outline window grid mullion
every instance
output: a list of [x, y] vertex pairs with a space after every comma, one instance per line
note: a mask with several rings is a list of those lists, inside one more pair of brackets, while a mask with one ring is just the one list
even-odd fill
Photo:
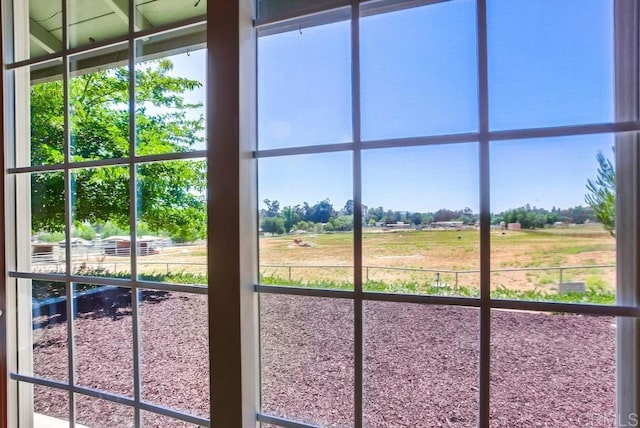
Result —
[[[71, 242], [72, 208], [72, 179], [69, 167], [71, 156], [70, 91], [70, 64], [67, 52], [68, 42], [68, 4], [66, 0], [62, 0], [62, 44], [64, 52], [62, 53], [63, 69], [63, 105], [64, 123], [63, 138], [64, 162], [63, 166], [64, 182], [65, 237], [67, 243]], [[68, 375], [68, 382], [71, 387], [69, 391], [69, 423], [71, 428], [75, 428], [75, 395], [72, 390], [75, 385], [75, 339], [74, 330], [75, 324], [73, 294], [73, 283], [70, 279], [72, 266], [71, 256], [72, 252], [70, 243], [65, 246], [65, 279], [66, 293], [67, 331]]]
[[135, 31], [135, 5], [134, 1], [128, 1], [128, 33], [129, 99], [129, 173], [130, 225], [130, 244], [129, 248], [131, 276], [132, 280], [131, 286], [132, 340], [132, 347], [134, 403], [134, 426], [137, 428], [142, 426], [140, 404], [142, 399], [141, 392], [140, 324], [139, 315], [139, 294], [137, 286], [137, 221], [137, 176], [135, 155], [136, 151], [136, 122], [135, 118], [136, 106], [136, 75], [135, 71], [136, 57], [136, 42], [132, 36]]
[[488, 428], [490, 419], [490, 357], [491, 327], [490, 266], [490, 193], [489, 170], [489, 119], [488, 88], [488, 57], [486, 0], [478, 0], [476, 4], [476, 18], [478, 69], [478, 120], [480, 137], [479, 142], [479, 150], [480, 228], [480, 306], [479, 387], [479, 415], [478, 426], [482, 428]]
[[360, 0], [351, 0], [351, 92], [352, 104], [353, 172], [353, 190], [354, 210], [353, 214], [354, 252], [353, 256], [354, 264], [354, 299], [353, 303], [354, 319], [354, 427], [359, 428], [363, 427], [363, 383], [364, 373], [363, 360], [364, 356], [363, 333], [363, 300], [362, 251], [362, 186], [361, 143], [360, 54]]

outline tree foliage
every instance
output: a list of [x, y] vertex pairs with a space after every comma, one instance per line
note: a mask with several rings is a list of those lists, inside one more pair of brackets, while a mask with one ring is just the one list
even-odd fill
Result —
[[[123, 67], [76, 75], [69, 80], [71, 155], [73, 161], [130, 157], [129, 130], [129, 70]], [[143, 155], [185, 152], [203, 140], [204, 117], [190, 118], [188, 112], [202, 106], [185, 102], [185, 93], [201, 86], [199, 81], [171, 76], [172, 63], [166, 59], [142, 64], [136, 71], [136, 155]], [[166, 230], [176, 240], [193, 240], [206, 236], [206, 167], [203, 161], [171, 161], [141, 164], [137, 170], [138, 218], [152, 230]], [[73, 221], [77, 223], [113, 223], [122, 228], [128, 228], [130, 220], [130, 194], [129, 187], [131, 172], [127, 165], [72, 170]], [[63, 163], [64, 117], [62, 81], [52, 81], [31, 86], [31, 161], [33, 165], [58, 164]], [[59, 231], [64, 229], [64, 177], [62, 173], [32, 174], [32, 231]]]
[[261, 223], [261, 227], [264, 233], [278, 234], [280, 235], [285, 233], [285, 229], [284, 222], [283, 218], [279, 217], [265, 217]]
[[586, 186], [588, 192], [585, 196], [585, 201], [595, 212], [596, 216], [606, 230], [613, 236], [615, 236], [615, 206], [616, 188], [615, 170], [612, 162], [599, 151], [596, 157], [599, 165], [597, 172], [598, 175], [595, 181], [588, 179]]

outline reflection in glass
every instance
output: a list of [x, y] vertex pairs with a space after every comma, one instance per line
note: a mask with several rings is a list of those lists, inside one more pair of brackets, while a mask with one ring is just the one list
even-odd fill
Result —
[[613, 73], [614, 69], [613, 40], [613, 0], [591, 0], [585, 3], [567, 0], [543, 0], [537, 1], [515, 0], [488, 0], [487, 8], [489, 100], [490, 128], [496, 130], [611, 122], [613, 118]]
[[[30, 174], [31, 202], [31, 231], [32, 235], [31, 246], [31, 272], [64, 273], [66, 269], [65, 234], [64, 181], [64, 173], [56, 172]], [[17, 177], [19, 182], [26, 177], [21, 175]]]
[[616, 327], [614, 318], [544, 313], [524, 313], [511, 311], [493, 310], [491, 324], [491, 427], [538, 426], [616, 426], [615, 399], [615, 347]]
[[75, 381], [79, 385], [127, 396], [133, 396], [133, 342], [131, 312], [131, 289], [123, 287], [105, 286], [98, 286], [86, 284], [74, 284], [74, 327], [75, 353]]
[[348, 300], [268, 294], [261, 294], [260, 299], [261, 371], [262, 391], [262, 413], [322, 426], [353, 426], [354, 401], [353, 336], [353, 304]]
[[141, 383], [142, 397], [145, 401], [205, 418], [209, 417], [210, 406], [209, 399], [209, 348], [207, 295], [149, 290], [141, 290], [139, 307], [141, 344]]
[[[304, 10], [309, 8], [310, 2], [303, 0], [289, 0], [285, 2], [277, 0], [257, 0], [256, 3], [257, 14], [259, 19], [263, 20], [272, 19], [279, 16], [289, 16], [295, 13], [300, 13]], [[315, 0], [313, 3], [313, 7], [318, 7], [325, 3], [329, 5], [336, 2], [333, 0]]]
[[140, 279], [153, 281], [203, 285], [207, 283], [207, 250], [206, 241], [207, 231], [206, 192], [206, 162], [199, 160], [195, 160], [148, 163], [138, 166], [137, 180], [138, 192], [138, 228], [137, 232], [138, 260], [138, 275]]
[[138, 155], [145, 155], [202, 150], [206, 148], [205, 137], [206, 61], [206, 49], [185, 47], [166, 57], [166, 43], [174, 43], [175, 37], [195, 37], [205, 33], [205, 26], [196, 26], [178, 31], [142, 39], [137, 43], [136, 86], [136, 151]]
[[129, 277], [131, 270], [131, 248], [129, 225], [129, 167], [117, 166], [73, 170], [71, 174], [72, 208], [72, 239], [70, 243], [73, 260], [72, 271], [77, 275], [121, 277]]
[[[360, 43], [362, 80], [362, 139], [371, 140], [476, 131], [478, 126], [476, 18], [475, 1], [461, 1], [439, 2], [388, 13], [366, 16], [361, 19], [361, 38]], [[369, 5], [362, 3], [363, 13]]]
[[290, 285], [322, 288], [353, 289], [353, 214], [351, 153], [338, 153], [267, 158], [259, 160], [259, 218], [260, 222], [259, 255], [261, 283], [268, 285]]
[[66, 306], [67, 302], [65, 282], [26, 280], [19, 282], [20, 288], [31, 283], [31, 305], [27, 308], [32, 314], [19, 314], [22, 323], [29, 317], [31, 321], [31, 336], [32, 346], [27, 348], [19, 348], [20, 362], [19, 367], [20, 373], [64, 382], [68, 381], [67, 310]]
[[25, 31], [14, 31], [15, 52], [15, 62], [59, 52], [63, 50], [62, 37], [62, 2], [58, 0], [52, 0], [44, 2], [34, 0], [22, 1], [14, 0], [14, 27]]
[[72, 57], [69, 64], [70, 70], [69, 92], [70, 96], [71, 158], [75, 161], [116, 158], [129, 156], [129, 114], [128, 110], [129, 90], [129, 71], [127, 65], [128, 52], [126, 45], [118, 45]]
[[[588, 186], [592, 183], [598, 188], [612, 192], [605, 206], [609, 206], [608, 216], [612, 223], [615, 216], [615, 181], [613, 135], [584, 136], [492, 142], [490, 147], [491, 177], [491, 280], [493, 297], [533, 300], [549, 300], [590, 303], [613, 304], [615, 300], [616, 280], [616, 240], [607, 229], [608, 220], [598, 215], [598, 204], [591, 206], [590, 197], [598, 197]], [[613, 182], [603, 186], [597, 184], [603, 165]]]
[[390, 421], [396, 421], [399, 426], [451, 426], [468, 427], [477, 425], [478, 405], [479, 321], [479, 309], [472, 308], [381, 302], [364, 302], [364, 418], [366, 426], [385, 426]]
[[363, 248], [363, 280], [365, 290], [400, 293], [477, 296], [479, 288], [479, 231], [478, 146], [474, 143], [408, 148], [368, 150], [362, 152]]
[[207, 10], [207, 1], [181, 2], [173, 0], [158, 0], [154, 1], [142, 0], [135, 0], [135, 7], [136, 19], [135, 26], [137, 31], [146, 29], [150, 26], [154, 27], [167, 24], [174, 23], [178, 21], [205, 15]]
[[288, 32], [258, 38], [258, 135], [258, 145], [260, 149], [267, 149], [347, 142], [351, 141], [351, 88], [350, 27], [348, 20], [330, 24], [298, 29]]
[[89, 427], [109, 427], [134, 428], [134, 408], [109, 401], [87, 396], [80, 394], [75, 394], [76, 414], [76, 424], [80, 424]]
[[68, 18], [68, 30], [69, 46], [72, 48], [89, 45], [101, 41], [107, 40], [118, 36], [122, 36], [127, 34], [129, 26], [128, 11], [128, 5], [130, 0], [111, 0], [107, 1], [92, 1], [89, 8], [86, 3], [78, 1], [70, 1], [67, 8]]

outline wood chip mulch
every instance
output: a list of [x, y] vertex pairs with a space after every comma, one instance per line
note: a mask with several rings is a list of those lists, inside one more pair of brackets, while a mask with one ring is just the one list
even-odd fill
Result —
[[[363, 303], [363, 410], [365, 427], [477, 427], [478, 408], [479, 310], [472, 308], [378, 302]], [[615, 409], [615, 319], [604, 317], [504, 311], [493, 311], [491, 329], [491, 427], [548, 427], [579, 426], [610, 427]], [[332, 427], [353, 427], [354, 401], [354, 304], [348, 300], [262, 294], [261, 299], [262, 412], [317, 425]], [[206, 418], [209, 407], [207, 313], [206, 296], [178, 293], [155, 292], [144, 295], [140, 306], [141, 378], [142, 395], [146, 401]], [[76, 384], [129, 397], [133, 397], [133, 363], [131, 309], [122, 293], [79, 312], [75, 320]], [[34, 330], [34, 374], [56, 380], [67, 381], [66, 321], [53, 314], [34, 319], [43, 326]], [[133, 427], [133, 411], [130, 407], [79, 395], [76, 400], [77, 422], [93, 428]], [[68, 396], [64, 392], [40, 386], [34, 388], [34, 411], [63, 419], [68, 419]], [[188, 427], [192, 425], [143, 411], [144, 427]], [[112, 301], [122, 302], [113, 311]]]

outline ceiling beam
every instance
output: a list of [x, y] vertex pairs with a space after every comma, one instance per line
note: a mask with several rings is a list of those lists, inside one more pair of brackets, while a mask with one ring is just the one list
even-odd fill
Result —
[[42, 48], [48, 53], [60, 52], [62, 49], [62, 42], [54, 36], [36, 21], [33, 18], [29, 18], [30, 26], [30, 40], [37, 44]]
[[[116, 14], [122, 21], [128, 24], [128, 16], [129, 8], [128, 1], [135, 1], [133, 0], [103, 0]], [[134, 31], [141, 31], [149, 29], [154, 26], [140, 13], [138, 11], [135, 15]]]
[[[193, 31], [182, 34], [177, 37], [162, 38], [145, 43], [143, 55], [137, 57], [135, 61], [147, 61], [167, 57], [185, 52], [189, 50], [194, 51], [206, 48], [206, 30], [198, 28]], [[117, 45], [107, 52], [103, 52], [99, 55], [90, 58], [78, 59], [74, 66], [73, 76], [111, 68], [128, 65], [128, 54], [125, 47]], [[62, 79], [63, 66], [61, 62], [48, 62], [38, 66], [33, 66], [31, 70], [31, 85]]]

